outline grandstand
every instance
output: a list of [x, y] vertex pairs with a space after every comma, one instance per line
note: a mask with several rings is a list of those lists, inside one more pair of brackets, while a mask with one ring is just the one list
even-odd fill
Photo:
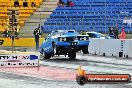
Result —
[[[20, 22], [18, 22], [21, 27], [25, 24], [24, 23], [29, 16], [30, 18], [30, 16], [42, 2], [42, 0], [27, 0], [28, 4], [29, 2], [28, 7], [24, 7], [22, 6], [23, 4], [23, 0], [18, 0], [19, 2], [19, 7], [14, 7], [14, 1], [16, 0], [0, 0], [0, 31], [4, 31], [7, 27], [8, 20], [7, 20], [9, 17], [8, 13], [12, 10], [18, 11], [19, 13], [18, 17], [19, 21]], [[32, 2], [35, 2], [36, 6], [37, 7], [31, 7], [30, 3]]]
[[[0, 0], [0, 32], [2, 32], [6, 29], [9, 22], [8, 17], [9, 19], [9, 15], [8, 14], [10, 10], [17, 10], [19, 13], [18, 18], [18, 22], [20, 27], [20, 31], [19, 32], [21, 37], [33, 37], [33, 31], [40, 23], [44, 32], [49, 32], [53, 30], [59, 30], [57, 29], [67, 30], [72, 29], [80, 31], [82, 30], [91, 31], [108, 32], [109, 27], [112, 27], [118, 24], [119, 29], [121, 30], [123, 26], [125, 27], [125, 31], [128, 32], [132, 32], [131, 25], [132, 19], [131, 14], [132, 16], [132, 1], [130, 0], [71, 0], [75, 3], [74, 7], [65, 7], [67, 6], [61, 7], [57, 7], [57, 4], [58, 0], [27, 0], [28, 4], [28, 7], [23, 7], [23, 0], [18, 0], [19, 2], [19, 7], [14, 7], [14, 1], [16, 0]], [[31, 7], [31, 2], [35, 2], [36, 6], [35, 7]], [[62, 0], [66, 3], [67, 0]], [[10, 30], [10, 29], [11, 28], [7, 29]]]
[[46, 0], [43, 2], [42, 3], [39, 8], [35, 9], [37, 10], [33, 12], [34, 13], [30, 16], [31, 17], [27, 19], [24, 26], [23, 25], [20, 31], [21, 36], [20, 34], [20, 36], [25, 37], [34, 37], [33, 32], [33, 30], [39, 26], [39, 24], [44, 25], [42, 24], [46, 21], [47, 17], [48, 19], [51, 13], [52, 15], [52, 11], [57, 7], [57, 4], [58, 0]]
[[[123, 26], [125, 27], [125, 31], [129, 33], [130, 32], [132, 32], [131, 26], [132, 18], [132, 0], [71, 0], [75, 3], [74, 7], [57, 7], [50, 16], [44, 23], [42, 27], [43, 31], [46, 32], [51, 32], [49, 31], [60, 29], [65, 30], [72, 29], [80, 31], [81, 30], [91, 31], [92, 30], [102, 32], [108, 32], [109, 27], [112, 27], [118, 25], [120, 32]], [[62, 0], [65, 2], [68, 0]]]
[[[28, 4], [28, 6], [27, 7], [23, 7], [23, 4], [24, 0], [18, 0], [19, 4], [18, 8], [17, 6], [16, 8], [14, 5], [15, 0], [0, 0], [0, 33], [4, 33], [2, 32], [6, 30], [6, 29], [8, 30], [12, 30], [12, 27], [10, 27], [10, 22], [9, 17], [10, 17], [9, 13], [13, 10], [14, 10], [19, 14], [16, 14], [17, 19], [18, 23], [18, 26], [20, 26], [20, 31], [19, 31], [21, 35], [19, 36], [26, 36], [21, 34], [25, 34], [27, 33], [29, 37], [30, 33], [32, 37], [33, 35], [33, 31], [35, 27], [38, 27], [38, 24], [33, 21], [34, 20], [36, 21], [37, 20], [39, 24], [40, 22], [40, 18], [43, 19], [44, 19], [44, 17], [40, 17], [39, 15], [40, 15], [39, 11], [40, 13], [40, 9], [41, 11], [42, 16], [44, 14], [46, 14], [42, 12], [44, 10], [42, 9], [46, 7], [45, 3], [49, 3], [53, 0], [45, 0], [47, 1], [43, 0], [26, 0]], [[33, 2], [35, 3], [35, 7], [32, 7], [31, 4]], [[53, 7], [52, 6], [51, 4], [51, 8], [57, 8], [56, 7], [56, 5]], [[39, 14], [36, 15], [37, 11]], [[45, 15], [45, 19], [48, 15], [48, 13], [46, 17]], [[48, 4], [47, 7], [50, 7]], [[32, 25], [34, 24], [37, 26]], [[43, 6], [44, 4], [45, 6], [45, 7]], [[37, 18], [37, 19], [35, 18], [36, 16]], [[29, 30], [30, 28], [31, 32]], [[57, 3], [56, 1], [55, 3]], [[50, 12], [49, 14], [51, 14]], [[30, 22], [30, 26], [29, 24]]]

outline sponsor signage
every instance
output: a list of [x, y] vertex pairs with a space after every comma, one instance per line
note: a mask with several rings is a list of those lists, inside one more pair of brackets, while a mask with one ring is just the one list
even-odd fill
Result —
[[131, 76], [128, 74], [86, 74], [85, 70], [81, 69], [81, 65], [78, 70], [78, 72], [76, 76], [76, 80], [79, 85], [83, 85], [87, 83], [99, 83], [104, 84], [109, 83], [107, 84], [111, 83], [109, 84], [122, 83], [130, 83], [131, 81]]
[[131, 81], [131, 76], [128, 74], [87, 74], [83, 76], [79, 75], [81, 76], [77, 76], [76, 80], [79, 85], [83, 85], [87, 83], [99, 83], [104, 84], [108, 83], [112, 84], [119, 83], [130, 83]]
[[17, 54], [19, 55], [16, 54], [14, 55], [0, 55], [0, 67], [15, 67], [28, 66], [38, 66], [39, 55], [35, 55], [21, 54]]

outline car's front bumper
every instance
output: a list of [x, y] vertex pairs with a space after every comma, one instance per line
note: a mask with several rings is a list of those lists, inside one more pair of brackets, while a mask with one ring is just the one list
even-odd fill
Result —
[[59, 51], [66, 53], [71, 52], [76, 52], [82, 50], [82, 48], [83, 48], [89, 45], [89, 41], [83, 41], [79, 42], [81, 41], [76, 42], [78, 41], [75, 41], [71, 42], [57, 42], [56, 45], [59, 49]]
[[78, 41], [66, 42], [61, 41], [56, 43], [57, 46], [64, 46], [65, 47], [74, 45], [79, 46], [88, 46], [89, 45], [89, 41], [88, 40], [86, 41]]

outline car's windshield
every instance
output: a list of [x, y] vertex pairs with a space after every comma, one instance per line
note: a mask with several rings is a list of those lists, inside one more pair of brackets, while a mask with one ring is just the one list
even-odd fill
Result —
[[56, 32], [52, 33], [52, 36], [60, 36], [64, 35], [64, 32]]

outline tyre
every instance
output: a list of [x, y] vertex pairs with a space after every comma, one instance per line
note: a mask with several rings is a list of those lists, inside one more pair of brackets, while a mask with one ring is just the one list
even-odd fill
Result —
[[82, 85], [86, 84], [87, 80], [84, 76], [79, 76], [76, 78], [76, 82], [80, 85]]
[[84, 48], [82, 50], [83, 54], [88, 54], [88, 46], [84, 46], [86, 47], [82, 47]]
[[50, 59], [51, 58], [51, 54], [47, 54], [43, 51], [42, 53], [43, 57], [43, 59]]
[[76, 52], [72, 52], [68, 53], [69, 60], [70, 59], [72, 60], [76, 58]]

